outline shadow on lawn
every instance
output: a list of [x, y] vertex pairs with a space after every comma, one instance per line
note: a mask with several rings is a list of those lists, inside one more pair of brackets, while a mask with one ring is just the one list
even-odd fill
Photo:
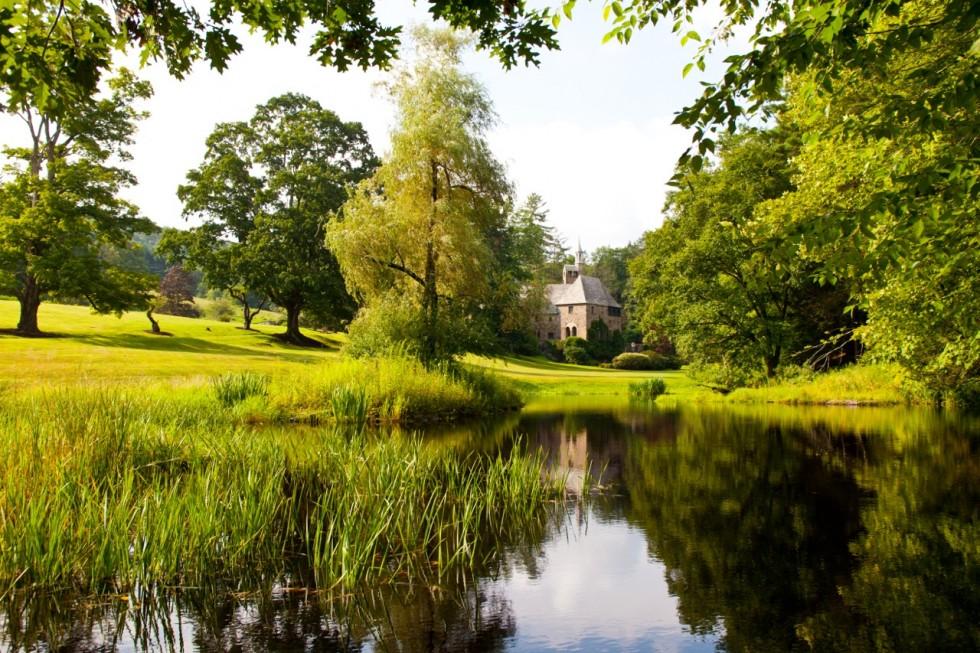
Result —
[[270, 347], [266, 350], [194, 337], [175, 335], [164, 338], [147, 333], [103, 335], [87, 335], [69, 336], [72, 340], [93, 346], [137, 349], [166, 352], [179, 352], [236, 356], [284, 358], [305, 362], [316, 359], [312, 356], [313, 351], [334, 350], [339, 348], [334, 342], [317, 340], [321, 347], [317, 349], [296, 346], [284, 342], [274, 334], [254, 332], [255, 340], [254, 344], [260, 347]]

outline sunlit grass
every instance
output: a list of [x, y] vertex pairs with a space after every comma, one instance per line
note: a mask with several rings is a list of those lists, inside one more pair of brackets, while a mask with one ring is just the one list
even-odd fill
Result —
[[485, 547], [484, 536], [505, 537], [542, 518], [546, 500], [559, 494], [557, 484], [543, 480], [538, 457], [518, 453], [508, 458], [462, 454], [453, 449], [428, 446], [416, 437], [378, 437], [359, 429], [253, 429], [232, 424], [213, 398], [197, 392], [149, 393], [90, 387], [66, 390], [23, 392], [0, 401], [0, 590], [29, 587], [124, 591], [138, 584], [187, 584], [259, 570], [277, 574], [288, 561], [300, 561], [312, 570], [320, 587], [394, 578], [408, 572], [444, 574], [473, 562]]
[[[119, 318], [94, 314], [86, 307], [46, 303], [41, 306], [39, 317], [41, 328], [54, 337], [26, 339], [0, 332], [0, 378], [9, 384], [22, 386], [72, 383], [135, 382], [178, 382], [193, 378], [204, 379], [226, 372], [237, 371], [262, 373], [283, 372], [340, 358], [337, 352], [344, 338], [340, 335], [303, 332], [325, 344], [323, 349], [294, 347], [274, 337], [284, 328], [260, 324], [262, 313], [254, 324], [255, 331], [245, 331], [236, 323], [158, 315], [162, 329], [172, 336], [156, 336], [148, 333], [149, 324], [142, 312], [125, 313]], [[0, 300], [0, 329], [11, 329], [16, 325], [18, 308], [16, 301]]]
[[910, 385], [905, 375], [897, 365], [854, 365], [809, 376], [798, 380], [775, 382], [759, 388], [742, 388], [734, 391], [726, 397], [727, 401], [741, 403], [829, 404], [872, 405], [891, 405], [925, 400]]

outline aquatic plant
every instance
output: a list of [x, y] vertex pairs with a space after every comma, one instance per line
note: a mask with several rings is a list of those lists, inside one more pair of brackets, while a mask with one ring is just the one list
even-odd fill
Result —
[[653, 378], [629, 384], [629, 394], [633, 397], [648, 399], [654, 399], [666, 392], [666, 384], [664, 380], [660, 378]]
[[318, 586], [344, 586], [368, 580], [390, 580], [406, 573], [439, 576], [455, 572], [480, 559], [499, 537], [514, 536], [545, 518], [547, 500], [560, 494], [558, 485], [541, 477], [539, 457], [516, 451], [509, 457], [467, 454], [423, 442], [420, 438], [340, 428], [253, 429], [230, 421], [226, 412], [214, 410], [214, 399], [193, 391], [145, 392], [115, 388], [79, 388], [20, 394], [0, 398], [0, 593], [20, 587], [126, 591], [135, 586], [194, 584], [207, 579], [233, 578], [245, 571], [274, 574], [298, 560], [311, 568]]
[[211, 383], [214, 392], [220, 403], [226, 406], [230, 406], [254, 396], [264, 396], [268, 394], [269, 376], [248, 372], [240, 372], [238, 373], [230, 373], [214, 378]]

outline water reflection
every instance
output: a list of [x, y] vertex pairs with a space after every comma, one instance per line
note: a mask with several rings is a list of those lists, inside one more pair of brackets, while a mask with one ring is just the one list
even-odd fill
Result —
[[980, 651], [980, 521], [980, 428], [949, 415], [893, 409], [661, 408], [623, 403], [614, 407], [565, 403], [531, 406], [521, 417], [430, 435], [433, 444], [505, 454], [514, 447], [541, 447], [551, 472], [566, 477], [572, 490], [589, 490], [589, 479], [603, 490], [584, 501], [571, 501], [547, 531], [528, 534], [523, 542], [487, 553], [486, 564], [465, 577], [436, 586], [427, 582], [372, 588], [345, 597], [310, 590], [300, 564], [283, 580], [241, 580], [230, 586], [86, 599], [19, 594], [6, 599], [0, 619], [0, 648], [19, 650], [385, 651], [616, 650], [693, 651]]

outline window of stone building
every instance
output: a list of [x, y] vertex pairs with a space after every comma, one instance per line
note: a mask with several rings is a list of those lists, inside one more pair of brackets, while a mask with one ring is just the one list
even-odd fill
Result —
[[571, 305], [569, 305], [567, 309], [567, 311], [570, 315], [573, 311], [573, 306]]
[[571, 335], [573, 336], [577, 336], [577, 328], [574, 324], [571, 328]]
[[621, 308], [617, 307], [613, 307], [612, 306], [608, 307], [608, 314], [610, 317], [614, 317], [622, 315], [621, 314]]

